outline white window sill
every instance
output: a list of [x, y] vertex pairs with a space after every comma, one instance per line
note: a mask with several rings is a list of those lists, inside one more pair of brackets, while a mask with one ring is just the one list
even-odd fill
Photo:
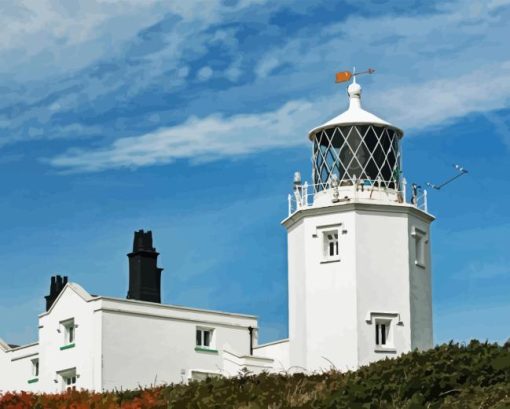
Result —
[[376, 346], [374, 350], [374, 352], [381, 353], [395, 353], [397, 352], [396, 348], [379, 346]]
[[340, 257], [334, 257], [336, 258], [331, 258], [323, 259], [321, 262], [320, 260], [320, 264], [325, 264], [337, 262], [340, 262]]

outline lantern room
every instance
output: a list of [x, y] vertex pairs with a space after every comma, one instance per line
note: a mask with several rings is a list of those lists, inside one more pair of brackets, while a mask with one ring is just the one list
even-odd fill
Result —
[[354, 81], [348, 86], [349, 106], [347, 111], [309, 132], [309, 138], [313, 142], [312, 173], [315, 193], [328, 189], [333, 181], [341, 187], [361, 184], [362, 186], [396, 190], [400, 189], [401, 162], [400, 149], [400, 141], [403, 136], [403, 131], [361, 108], [361, 87], [356, 81], [354, 76]]

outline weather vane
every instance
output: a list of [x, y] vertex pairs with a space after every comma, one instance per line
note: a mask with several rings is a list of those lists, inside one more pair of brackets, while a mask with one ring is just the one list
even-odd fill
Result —
[[350, 71], [345, 71], [337, 72], [336, 74], [336, 78], [335, 82], [338, 83], [349, 81], [352, 77], [354, 77], [365, 74], [371, 74], [375, 72], [375, 69], [371, 68], [369, 68], [365, 71], [364, 71], [357, 73], [355, 72], [355, 68], [353, 68], [352, 72]]

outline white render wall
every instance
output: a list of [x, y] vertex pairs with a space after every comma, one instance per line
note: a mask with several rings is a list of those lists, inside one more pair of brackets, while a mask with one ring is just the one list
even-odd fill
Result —
[[[73, 284], [67, 286], [53, 305], [49, 312], [41, 315], [39, 321], [39, 341], [40, 373], [38, 385], [43, 392], [59, 392], [63, 390], [63, 384], [59, 373], [76, 367], [77, 379], [76, 387], [80, 389], [101, 390], [101, 327], [100, 317], [94, 313], [94, 308], [97, 303], [97, 299], [93, 299], [79, 286]], [[60, 322], [73, 319], [76, 326], [74, 347], [62, 350], [61, 347], [65, 346], [65, 332]], [[84, 300], [75, 290], [83, 292], [86, 296], [90, 297], [90, 301]]]
[[292, 370], [289, 359], [289, 339], [282, 340], [271, 342], [266, 344], [260, 345], [254, 348], [254, 354], [258, 356], [270, 358], [274, 361], [272, 365], [271, 372], [286, 372]]
[[8, 352], [9, 346], [0, 338], [0, 393], [6, 392], [11, 389], [9, 386], [10, 382], [10, 378], [8, 374], [10, 365], [8, 359]]
[[[239, 355], [249, 355], [249, 327], [257, 327], [256, 317], [233, 315], [195, 310], [176, 309], [162, 305], [124, 300], [111, 301], [104, 298], [101, 307], [103, 313], [102, 320], [103, 332], [102, 336], [103, 354], [103, 389], [123, 388], [128, 389], [158, 384], [187, 381], [192, 370], [216, 373], [223, 373], [223, 348]], [[197, 327], [214, 328], [214, 348], [218, 352], [195, 351], [195, 336]]]
[[[429, 225], [433, 218], [425, 213], [408, 205], [381, 203], [375, 201], [369, 204], [352, 202], [333, 205], [309, 207], [295, 213], [283, 222], [288, 230], [290, 366], [300, 366], [309, 371], [328, 369], [332, 366], [340, 370], [353, 369], [382, 358], [392, 357], [415, 348], [425, 349], [432, 347], [432, 331], [429, 246], [427, 242], [427, 268], [415, 267], [414, 241], [411, 232], [415, 225], [429, 234]], [[392, 323], [390, 343], [384, 348], [375, 346], [375, 321], [377, 317], [385, 319], [389, 317]], [[323, 231], [339, 230], [339, 258], [332, 260], [324, 259]]]
[[[306, 216], [289, 229], [288, 242], [289, 274], [289, 318], [290, 366], [298, 366], [310, 371], [330, 369], [332, 365], [338, 369], [343, 370], [355, 368], [357, 364], [356, 299], [355, 252], [355, 243], [354, 214], [347, 212], [335, 212], [328, 214], [322, 214]], [[325, 261], [323, 255], [323, 233], [333, 229], [339, 229], [340, 261]]]
[[432, 297], [431, 282], [431, 262], [430, 227], [429, 223], [421, 218], [414, 216], [409, 217], [408, 232], [409, 236], [413, 237], [414, 230], [417, 228], [426, 233], [424, 251], [425, 249], [425, 266], [417, 266], [415, 262], [416, 259], [414, 238], [410, 240], [410, 255], [409, 262], [411, 313], [411, 343], [412, 349], [424, 350], [433, 347]]
[[[307, 344], [306, 333], [307, 335], [306, 305], [305, 278], [307, 253], [305, 250], [305, 223], [301, 219], [288, 230], [288, 293], [289, 315], [289, 365], [303, 367], [305, 368], [307, 364], [306, 350]], [[298, 319], [298, 317], [303, 317], [303, 319]]]
[[11, 390], [18, 391], [29, 391], [36, 392], [40, 389], [37, 383], [28, 383], [28, 381], [34, 378], [32, 375], [32, 364], [31, 360], [38, 357], [38, 344], [29, 344], [31, 345], [22, 346], [4, 351], [0, 347], [0, 392], [3, 392]]
[[[195, 370], [204, 373], [215, 373], [227, 376], [236, 375], [243, 366], [254, 372], [271, 369], [273, 362], [272, 358], [250, 356], [250, 327], [254, 328], [254, 344], [256, 344], [257, 317], [137, 301], [102, 297], [93, 297], [75, 283], [69, 283], [64, 289], [48, 312], [41, 314], [39, 320], [39, 343], [28, 345], [13, 349], [0, 340], [0, 391], [62, 392], [64, 386], [60, 374], [64, 371], [75, 369], [77, 376], [76, 388], [98, 391], [117, 389], [130, 389], [158, 384], [187, 381]], [[196, 351], [196, 327], [213, 328], [214, 351]], [[61, 323], [72, 318], [75, 324], [75, 340], [71, 348], [65, 341], [65, 331]], [[33, 378], [31, 358], [39, 357], [39, 376], [37, 382], [27, 383]]]
[[[406, 352], [411, 350], [410, 300], [409, 289], [409, 255], [408, 216], [406, 212], [394, 212], [392, 208], [381, 207], [379, 211], [356, 211], [357, 251], [357, 292], [359, 365], [364, 365], [374, 361]], [[387, 348], [383, 351], [375, 347], [375, 319], [369, 320], [373, 314], [384, 317], [384, 313], [395, 314], [392, 318], [391, 339]]]

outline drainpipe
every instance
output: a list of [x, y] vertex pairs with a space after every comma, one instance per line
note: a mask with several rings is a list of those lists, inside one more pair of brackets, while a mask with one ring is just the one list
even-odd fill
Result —
[[250, 339], [250, 355], [253, 355], [253, 334], [254, 328], [250, 326], [251, 327], [248, 327]]

